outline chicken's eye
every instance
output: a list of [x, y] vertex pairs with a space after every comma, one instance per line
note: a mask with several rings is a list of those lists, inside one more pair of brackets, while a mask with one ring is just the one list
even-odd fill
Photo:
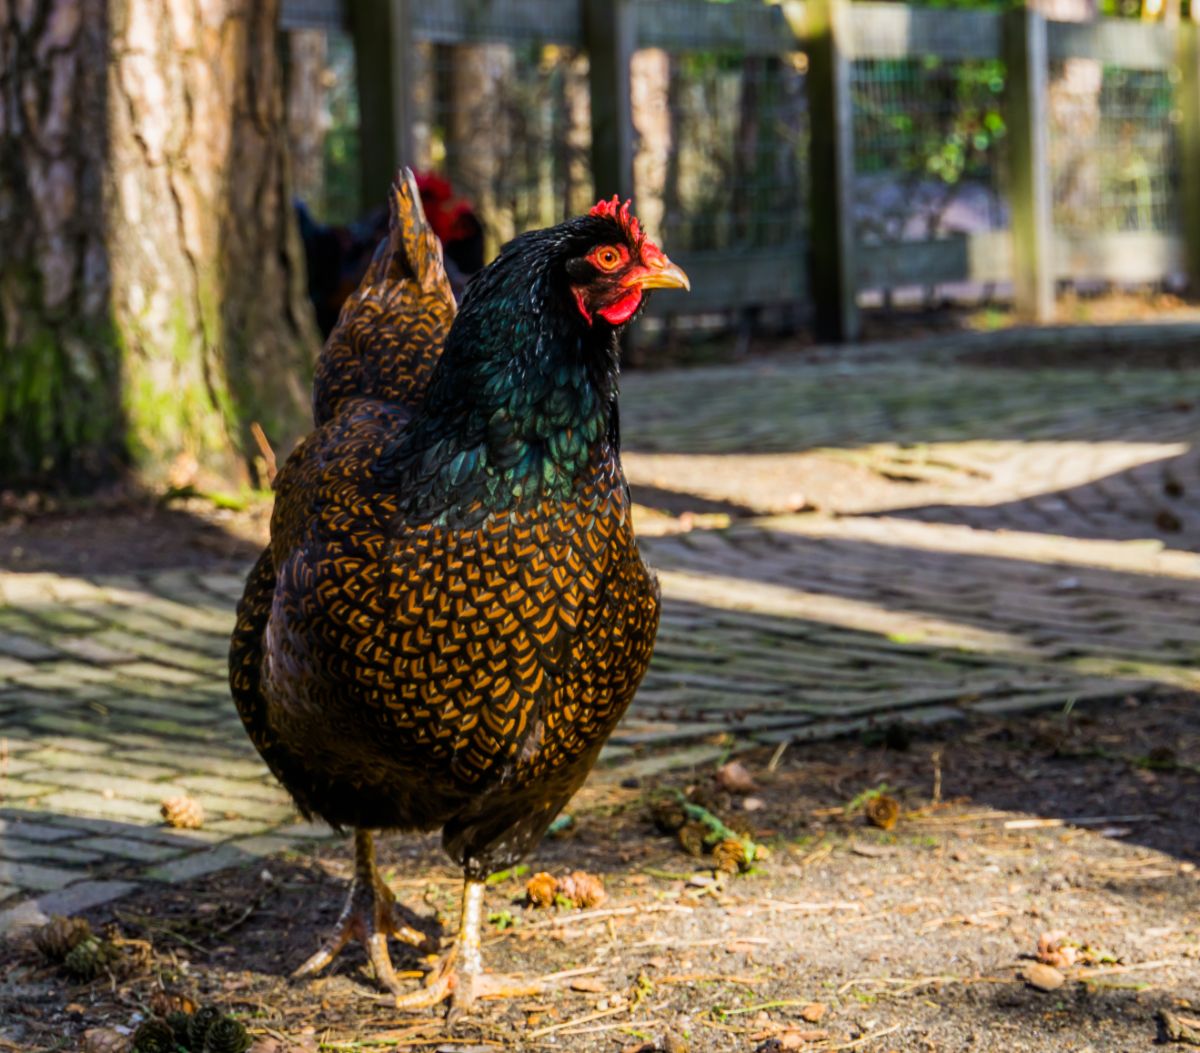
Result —
[[600, 268], [606, 271], [610, 271], [616, 268], [621, 262], [622, 257], [619, 251], [615, 248], [611, 246], [602, 246], [593, 253], [592, 258], [593, 262]]

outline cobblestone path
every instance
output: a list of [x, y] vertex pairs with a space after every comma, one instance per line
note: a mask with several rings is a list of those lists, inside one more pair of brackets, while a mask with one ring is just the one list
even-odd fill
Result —
[[[667, 604], [654, 664], [630, 714], [604, 754], [606, 770], [623, 776], [709, 760], [739, 741], [766, 743], [851, 731], [875, 722], [965, 720], [973, 712], [1006, 713], [1165, 688], [1200, 689], [1200, 556], [1200, 456], [1191, 444], [1200, 427], [1200, 367], [1119, 369], [1065, 340], [1048, 349], [1043, 367], [999, 368], [1003, 351], [985, 355], [944, 344], [746, 363], [739, 367], [628, 376], [622, 426], [648, 559], [660, 570]], [[0, 932], [132, 892], [143, 882], [185, 880], [328, 833], [300, 822], [247, 743], [227, 695], [223, 660], [240, 578], [179, 569], [143, 575], [87, 579], [49, 574], [0, 573]], [[201, 831], [177, 831], [160, 825], [159, 803], [181, 792], [201, 800], [208, 819]]]

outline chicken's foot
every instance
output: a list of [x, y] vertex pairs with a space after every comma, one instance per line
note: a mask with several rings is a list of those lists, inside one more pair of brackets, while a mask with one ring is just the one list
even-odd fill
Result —
[[404, 1010], [416, 1010], [432, 1008], [448, 998], [451, 1002], [451, 1015], [468, 1011], [477, 999], [527, 996], [539, 993], [544, 988], [541, 983], [508, 976], [483, 973], [481, 935], [485, 886], [482, 881], [467, 879], [464, 884], [460, 930], [455, 943], [427, 979], [422, 989], [396, 998], [395, 1007]]
[[295, 970], [292, 975], [296, 978], [315, 975], [325, 969], [352, 938], [364, 944], [379, 982], [390, 991], [399, 995], [402, 985], [393, 968], [387, 946], [388, 937], [392, 936], [414, 946], [428, 948], [430, 941], [426, 934], [399, 919], [400, 910], [391, 891], [378, 873], [372, 836], [367, 830], [355, 830], [355, 872], [346, 903], [332, 933], [320, 949]]

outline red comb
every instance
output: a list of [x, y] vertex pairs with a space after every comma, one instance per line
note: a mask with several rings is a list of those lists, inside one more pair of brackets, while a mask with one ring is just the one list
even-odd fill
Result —
[[640, 243], [644, 238], [637, 218], [631, 214], [631, 201], [620, 203], [618, 195], [614, 195], [610, 200], [601, 200], [589, 212], [589, 216], [602, 216], [615, 220], [622, 227], [629, 239], [635, 243]]

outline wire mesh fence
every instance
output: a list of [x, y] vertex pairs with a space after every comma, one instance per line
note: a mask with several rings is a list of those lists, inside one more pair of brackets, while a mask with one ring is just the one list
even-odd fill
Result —
[[670, 52], [645, 48], [636, 54], [633, 65], [634, 118], [639, 140], [634, 172], [639, 205], [652, 229], [659, 229], [673, 251], [742, 250], [802, 243], [806, 232], [809, 131], [805, 82], [806, 60], [802, 52], [747, 56], [733, 52]]
[[[633, 184], [642, 221], [677, 255], [711, 261], [715, 300], [733, 309], [758, 296], [801, 300], [815, 246], [810, 245], [812, 120], [831, 120], [827, 111], [814, 115], [807, 37], [764, 17], [765, 6], [751, 1], [646, 0], [636, 4], [635, 46], [627, 57]], [[996, 15], [866, 3], [854, 7], [847, 47], [853, 244], [859, 293], [910, 284], [990, 293], [1013, 275], [1011, 102], [1004, 19]], [[470, 202], [484, 227], [488, 257], [515, 234], [583, 212], [596, 200], [590, 64], [584, 0], [497, 0], [497, 7], [449, 0], [417, 15], [403, 73], [412, 95], [409, 130], [415, 167], [444, 175], [458, 195]], [[1051, 24], [1044, 114], [1052, 201], [1051, 268], [1075, 263], [1091, 235], [1145, 236], [1135, 274], [1175, 259], [1182, 229], [1179, 77], [1168, 41], [1139, 23], [1082, 27]], [[356, 197], [359, 136], [351, 38], [331, 29], [326, 59], [324, 182], [319, 199], [328, 217], [343, 221], [375, 204]], [[338, 0], [286, 0], [312, 24]], [[1119, 257], [1111, 252], [1081, 270], [1103, 275]], [[766, 281], [782, 261], [793, 261], [786, 280]]]
[[969, 233], [1007, 228], [1004, 98], [1006, 68], [1000, 60], [947, 61], [932, 55], [855, 61], [851, 67], [855, 181], [855, 226], [858, 239], [867, 244], [930, 239], [956, 232]]
[[1126, 69], [1088, 59], [1071, 59], [1051, 63], [1049, 94], [1049, 127], [1055, 228], [1072, 232], [1173, 232], [1179, 229], [1180, 210], [1177, 204], [1177, 113], [1170, 71]]
[[590, 161], [591, 130], [587, 56], [575, 47], [532, 41], [508, 43], [490, 38], [450, 45], [424, 42], [415, 47], [416, 161], [420, 168], [444, 174], [457, 193], [471, 201], [484, 225], [489, 256], [519, 231], [552, 225], [587, 208], [595, 201]]

